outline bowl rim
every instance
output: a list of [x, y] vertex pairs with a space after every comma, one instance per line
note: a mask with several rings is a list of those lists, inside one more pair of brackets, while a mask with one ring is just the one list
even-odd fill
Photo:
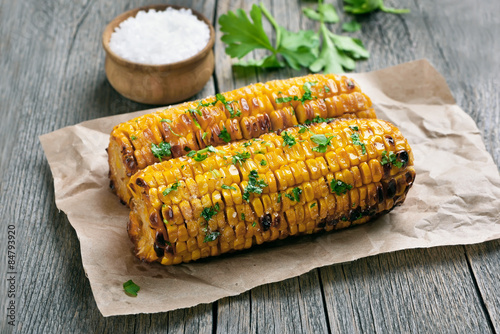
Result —
[[[106, 54], [116, 62], [125, 66], [132, 66], [138, 69], [147, 70], [156, 70], [161, 71], [183, 67], [196, 62], [205, 57], [212, 49], [215, 42], [215, 31], [213, 26], [209, 20], [202, 14], [192, 8], [176, 5], [162, 4], [143, 6], [129, 10], [117, 16], [111, 20], [105, 28], [102, 35], [102, 44]], [[147, 12], [152, 9], [159, 11], [163, 11], [170, 7], [176, 9], [190, 9], [194, 15], [208, 25], [210, 32], [209, 40], [206, 46], [200, 51], [194, 55], [186, 59], [176, 62], [164, 64], [146, 64], [134, 62], [123, 58], [114, 53], [109, 46], [110, 39], [115, 27], [118, 27], [122, 22], [130, 17], [135, 17], [139, 11], [143, 10]]]

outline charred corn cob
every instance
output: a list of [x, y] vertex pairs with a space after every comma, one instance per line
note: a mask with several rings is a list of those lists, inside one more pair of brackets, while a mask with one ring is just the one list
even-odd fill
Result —
[[167, 265], [187, 262], [236, 250], [246, 249], [258, 244], [295, 235], [345, 228], [351, 225], [364, 223], [402, 203], [415, 178], [412, 153], [407, 141], [395, 126], [385, 121], [374, 119], [351, 119], [291, 128], [279, 133], [269, 133], [254, 139], [237, 142], [215, 148], [210, 146], [198, 151], [191, 151], [185, 156], [150, 166], [132, 176], [128, 186], [132, 195], [131, 209], [128, 231], [138, 257], [147, 262], [157, 261]]
[[199, 101], [186, 103], [150, 114], [142, 116], [116, 126], [111, 134], [108, 150], [111, 186], [125, 203], [129, 203], [130, 197], [126, 185], [130, 177], [139, 170], [157, 162], [185, 155], [187, 149], [198, 150], [210, 145], [214, 146], [237, 140], [255, 138], [262, 134], [296, 125], [335, 117], [352, 118], [376, 118], [370, 100], [353, 80], [343, 76], [317, 74], [293, 79], [272, 81], [265, 84], [259, 83]]

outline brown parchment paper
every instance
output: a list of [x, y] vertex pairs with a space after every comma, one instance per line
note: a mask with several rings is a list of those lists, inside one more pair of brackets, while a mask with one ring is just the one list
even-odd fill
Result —
[[[224, 297], [239, 294], [256, 286], [297, 276], [317, 267], [350, 261], [371, 255], [405, 249], [447, 245], [479, 243], [500, 237], [500, 179], [498, 169], [485, 149], [480, 133], [473, 120], [457, 106], [443, 77], [425, 59], [369, 73], [351, 74], [373, 101], [379, 117], [395, 123], [406, 137], [413, 148], [417, 173], [416, 180], [404, 204], [378, 220], [361, 226], [333, 233], [291, 238], [247, 251], [187, 264], [165, 267], [158, 264], [142, 263], [134, 257], [126, 229], [128, 210], [109, 189], [107, 157], [106, 151], [112, 126], [149, 111], [139, 112], [92, 120], [58, 130], [40, 137], [54, 178], [56, 206], [65, 212], [80, 241], [83, 266], [88, 277], [98, 307], [104, 316], [126, 314], [162, 312], [211, 302]], [[130, 297], [123, 292], [122, 284], [131, 279], [142, 288], [136, 298]]]

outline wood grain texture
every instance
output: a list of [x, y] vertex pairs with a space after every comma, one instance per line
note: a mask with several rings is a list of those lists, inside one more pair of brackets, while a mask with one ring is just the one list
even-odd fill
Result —
[[[103, 318], [97, 308], [81, 263], [79, 242], [65, 215], [55, 208], [52, 177], [38, 140], [38, 135], [90, 119], [150, 108], [121, 97], [107, 82], [104, 72], [104, 57], [100, 37], [105, 25], [115, 16], [129, 9], [159, 2], [154, 0], [118, 1], [77, 0], [12, 1], [0, 0], [0, 113], [3, 117], [0, 127], [0, 237], [4, 246], [7, 224], [15, 224], [17, 233], [18, 307], [16, 333], [134, 333], [183, 332], [187, 333], [296, 332], [446, 332], [477, 333], [500, 332], [500, 243], [496, 241], [478, 245], [403, 251], [371, 257], [347, 264], [326, 267], [286, 281], [258, 287], [239, 296], [222, 299], [215, 303], [167, 313], [134, 315]], [[357, 63], [357, 71], [369, 71], [420, 58], [428, 58], [446, 78], [457, 102], [477, 123], [486, 145], [496, 164], [500, 165], [499, 51], [500, 3], [494, 0], [482, 1], [480, 6], [475, 1], [385, 0], [387, 6], [412, 9], [410, 14], [398, 16], [380, 12], [361, 16], [362, 30], [351, 35], [361, 38], [371, 53], [371, 59]], [[215, 49], [217, 68], [213, 78], [196, 97], [202, 97], [240, 87], [254, 82], [307, 74], [289, 69], [270, 71], [232, 68], [218, 32]], [[265, 4], [281, 25], [292, 30], [314, 28], [318, 25], [300, 14], [300, 8], [316, 6], [312, 1], [265, 0]], [[213, 20], [225, 12], [239, 8], [249, 9], [254, 1], [233, 0], [203, 1], [178, 1], [167, 2], [192, 7]], [[0, 308], [5, 311], [6, 291], [6, 267], [1, 265]], [[9, 332], [13, 329], [0, 320], [0, 333]], [[6, 248], [2, 246], [0, 252], [1, 261], [6, 258]], [[340, 10], [341, 21], [351, 20]], [[341, 32], [338, 24], [331, 26], [333, 31]], [[265, 53], [257, 51], [251, 57], [260, 57]], [[341, 10], [343, 3], [339, 0], [334, 3]]]

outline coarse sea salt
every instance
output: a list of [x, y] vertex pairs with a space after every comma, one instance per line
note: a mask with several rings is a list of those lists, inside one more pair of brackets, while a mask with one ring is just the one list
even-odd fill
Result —
[[174, 9], [169, 7], [164, 11], [149, 10], [148, 12], [139, 11], [135, 17], [131, 17], [121, 23], [111, 35], [109, 46], [111, 50], [119, 56], [130, 61], [143, 64], [154, 65], [169, 64], [187, 59], [195, 55], [207, 45], [210, 37], [210, 30], [206, 23], [197, 18], [190, 9]]

